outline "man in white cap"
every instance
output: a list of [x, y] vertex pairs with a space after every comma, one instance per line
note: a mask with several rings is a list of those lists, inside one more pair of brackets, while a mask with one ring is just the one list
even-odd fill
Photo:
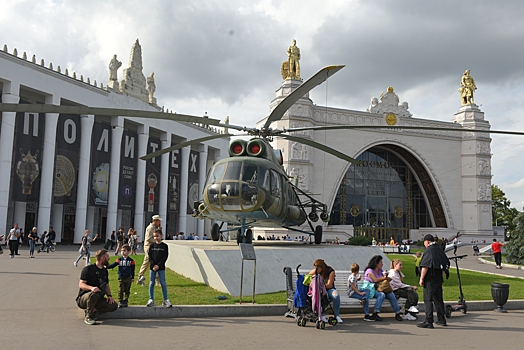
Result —
[[149, 257], [148, 252], [151, 244], [155, 243], [153, 235], [155, 231], [161, 228], [161, 217], [158, 215], [153, 215], [151, 224], [146, 227], [144, 238], [144, 251], [145, 255], [144, 258], [143, 263], [138, 274], [138, 279], [137, 284], [144, 285], [146, 271], [149, 271], [150, 264], [149, 261]]

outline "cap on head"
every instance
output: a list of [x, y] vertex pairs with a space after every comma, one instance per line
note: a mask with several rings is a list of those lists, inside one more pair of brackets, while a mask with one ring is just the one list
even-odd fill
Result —
[[152, 221], [156, 221], [157, 220], [162, 221], [162, 217], [161, 219], [160, 215], [153, 215], [152, 217]]
[[432, 242], [434, 241], [434, 237], [430, 234], [428, 234], [424, 236], [424, 241], [428, 241]]

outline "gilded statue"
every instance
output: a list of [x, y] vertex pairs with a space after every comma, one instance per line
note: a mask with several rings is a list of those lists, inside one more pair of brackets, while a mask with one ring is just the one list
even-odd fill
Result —
[[109, 80], [112, 81], [117, 81], [117, 70], [121, 67], [122, 63], [123, 62], [118, 61], [116, 53], [111, 60], [109, 66]]
[[461, 87], [457, 90], [460, 92], [461, 96], [461, 103], [464, 107], [464, 105], [474, 104], [474, 92], [477, 88], [474, 79], [470, 75], [470, 70], [466, 70], [463, 75], [461, 81]]
[[300, 62], [299, 64], [300, 56], [300, 49], [296, 45], [296, 40], [292, 40], [292, 45], [288, 47], [287, 54], [289, 59], [282, 64], [281, 72], [283, 79], [290, 79], [301, 80], [300, 75]]

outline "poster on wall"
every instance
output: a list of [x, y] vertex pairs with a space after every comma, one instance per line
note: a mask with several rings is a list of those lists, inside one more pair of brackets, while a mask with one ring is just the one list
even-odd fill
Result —
[[134, 209], [135, 203], [135, 196], [137, 179], [136, 175], [138, 148], [138, 137], [137, 133], [129, 131], [124, 131], [122, 139], [121, 152], [119, 179], [119, 199], [118, 208], [129, 210]]
[[169, 212], [175, 214], [179, 213], [180, 193], [181, 158], [180, 150], [176, 150], [169, 153], [169, 170], [168, 193], [168, 205], [167, 207]]
[[91, 158], [90, 169], [91, 173], [90, 188], [90, 204], [97, 206], [107, 206], [109, 190], [110, 165], [111, 147], [111, 125], [95, 122], [93, 126], [91, 149]]
[[199, 181], [198, 183], [199, 175], [199, 152], [191, 150], [190, 153], [188, 168], [188, 193], [187, 210], [187, 214], [191, 214], [191, 213], [194, 208], [194, 203], [199, 200], [200, 193], [199, 192]]
[[39, 202], [41, 176], [42, 145], [44, 132], [44, 114], [32, 113], [21, 113], [16, 113], [15, 144], [13, 163], [14, 178], [13, 185], [13, 200], [25, 202]]
[[[146, 160], [145, 199], [145, 212], [152, 214], [158, 214], [159, 208], [159, 203], [160, 183], [161, 179], [160, 175], [161, 169], [161, 156], [160, 156]], [[160, 149], [160, 140], [156, 138], [150, 137], [148, 141], [146, 154], [154, 152]]]
[[53, 189], [54, 203], [59, 204], [76, 204], [77, 184], [79, 162], [80, 154], [81, 126], [80, 117], [77, 115], [60, 114], [58, 120], [56, 142], [56, 150]]

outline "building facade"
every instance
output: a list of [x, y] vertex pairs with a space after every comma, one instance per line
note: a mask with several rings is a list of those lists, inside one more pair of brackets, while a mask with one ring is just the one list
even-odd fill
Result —
[[[489, 130], [490, 126], [482, 111], [473, 103], [460, 106], [450, 122], [414, 118], [409, 111], [407, 102], [400, 103], [398, 96], [390, 86], [379, 98], [373, 98], [367, 111], [346, 110], [317, 105], [306, 95], [290, 108], [281, 120], [272, 124], [272, 128], [287, 128], [317, 126], [373, 126], [382, 128], [370, 129], [346, 129], [323, 131], [302, 131], [294, 134], [331, 147], [361, 161], [361, 165], [350, 164], [324, 152], [303, 144], [282, 139], [275, 139], [274, 147], [283, 150], [284, 163], [290, 176], [297, 176], [300, 189], [314, 195], [329, 207], [331, 216], [329, 223], [324, 224], [324, 238], [346, 240], [353, 235], [371, 236], [385, 244], [392, 236], [397, 242], [403, 239], [420, 239], [425, 233], [432, 233], [440, 237], [450, 237], [459, 233], [473, 237], [493, 235], [491, 217], [491, 169], [490, 134], [463, 131], [473, 129]], [[282, 84], [270, 106], [271, 110], [302, 81], [287, 79]], [[392, 125], [439, 128], [443, 130], [387, 130]]]
[[[121, 226], [126, 229], [134, 227], [142, 239], [144, 230], [154, 214], [161, 215], [164, 232], [171, 235], [176, 232], [197, 233], [202, 236], [209, 224], [191, 217], [192, 203], [199, 199], [207, 171], [216, 160], [227, 154], [229, 139], [217, 139], [162, 155], [147, 161], [139, 160], [141, 156], [172, 145], [223, 132], [206, 126], [166, 120], [120, 116], [21, 113], [3, 112], [1, 116], [0, 142], [0, 234], [7, 232], [16, 222], [27, 232], [36, 225], [40, 234], [53, 225], [58, 242], [79, 243], [85, 228], [97, 234], [104, 240]], [[131, 50], [128, 68], [123, 70], [123, 79], [118, 81], [118, 68], [122, 65], [115, 55], [109, 66], [109, 80], [106, 86], [100, 85], [74, 73], [36, 61], [35, 57], [30, 61], [24, 53], [20, 58], [16, 50], [9, 54], [6, 45], [0, 53], [0, 94], [2, 103], [15, 103], [46, 104], [160, 111], [154, 95], [156, 89], [153, 73], [146, 78], [142, 71], [142, 56], [141, 47], [137, 39]]]

